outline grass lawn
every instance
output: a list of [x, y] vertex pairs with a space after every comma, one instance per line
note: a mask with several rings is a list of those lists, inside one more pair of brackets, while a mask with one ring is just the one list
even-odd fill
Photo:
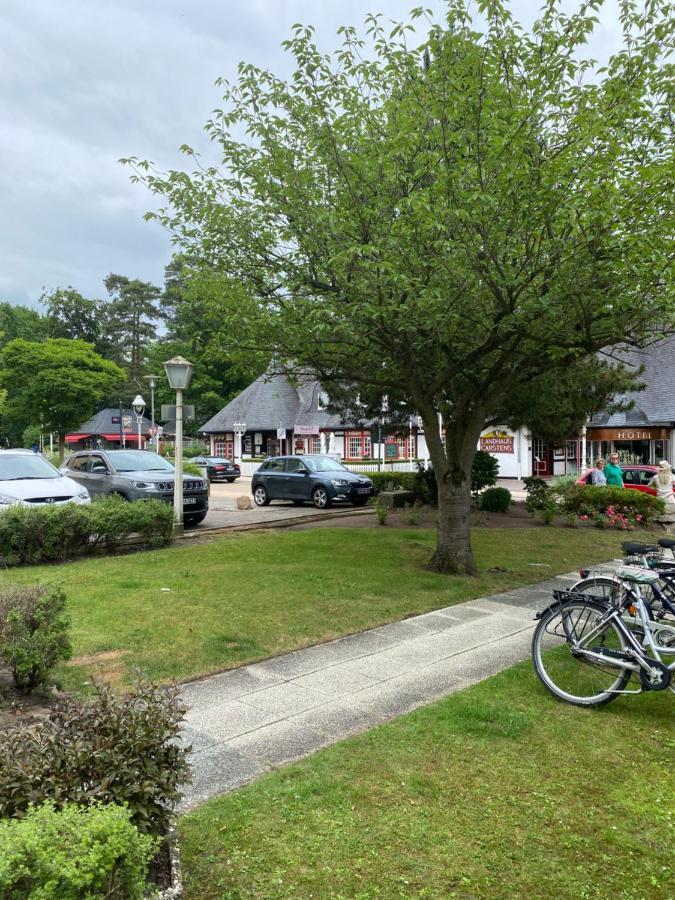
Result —
[[135, 668], [140, 667], [153, 679], [186, 679], [330, 639], [408, 616], [526, 583], [615, 556], [622, 536], [616, 532], [558, 529], [475, 529], [474, 550], [482, 573], [478, 578], [442, 576], [423, 570], [434, 546], [435, 532], [424, 529], [331, 528], [293, 532], [267, 531], [234, 535], [195, 545], [184, 544], [163, 550], [4, 571], [0, 583], [60, 583], [68, 594], [76, 665], [62, 666], [56, 674], [67, 689], [79, 690], [93, 673], [122, 684], [130, 679]]
[[556, 703], [537, 682], [529, 663], [523, 663], [463, 692], [312, 756], [183, 817], [180, 823], [187, 900], [223, 900], [227, 898], [497, 898], [673, 898], [673, 828], [675, 785], [675, 729], [672, 693], [620, 698], [604, 710], [588, 711]]

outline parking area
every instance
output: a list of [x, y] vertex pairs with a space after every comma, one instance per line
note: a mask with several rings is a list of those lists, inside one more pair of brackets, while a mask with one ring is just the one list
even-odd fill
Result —
[[[290, 501], [275, 500], [267, 507], [256, 507], [251, 496], [251, 478], [242, 476], [236, 482], [211, 484], [209, 500], [209, 511], [203, 523], [194, 530], [199, 531], [216, 528], [239, 527], [274, 524], [290, 520], [302, 519], [308, 516], [324, 516], [328, 518], [337, 514], [357, 512], [350, 504], [341, 504], [325, 510], [318, 510], [309, 502], [297, 507]], [[241, 510], [236, 507], [238, 497], [247, 497], [251, 504], [251, 509]]]

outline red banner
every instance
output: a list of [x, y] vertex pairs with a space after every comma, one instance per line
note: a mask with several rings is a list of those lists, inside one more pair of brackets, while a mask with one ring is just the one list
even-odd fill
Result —
[[490, 453], [514, 454], [514, 436], [506, 432], [500, 431], [493, 431], [480, 436], [480, 450]]

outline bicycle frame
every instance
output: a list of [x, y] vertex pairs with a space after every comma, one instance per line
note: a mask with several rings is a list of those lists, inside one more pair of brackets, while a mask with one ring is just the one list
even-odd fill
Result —
[[[578, 640], [572, 640], [566, 626], [565, 630], [573, 650], [587, 659], [633, 672], [645, 671], [648, 675], [657, 674], [648, 655], [634, 633], [626, 625], [623, 616], [623, 607], [630, 605], [635, 606], [637, 615], [635, 619], [642, 627], [645, 641], [655, 660], [665, 666], [660, 654], [675, 654], [675, 647], [663, 647], [654, 640], [654, 633], [664, 629], [669, 633], [675, 634], [675, 627], [656, 623], [650, 616], [650, 611], [640, 593], [631, 586], [627, 591], [627, 597], [620, 608], [608, 607], [607, 615], [603, 616], [598, 623]], [[602, 633], [607, 621], [614, 621], [626, 640], [628, 647], [624, 652], [634, 657], [634, 661], [617, 657], [609, 657], [588, 648], [588, 644], [597, 636]], [[675, 660], [665, 667], [671, 672], [675, 671]], [[675, 686], [671, 681], [669, 689], [675, 693]]]

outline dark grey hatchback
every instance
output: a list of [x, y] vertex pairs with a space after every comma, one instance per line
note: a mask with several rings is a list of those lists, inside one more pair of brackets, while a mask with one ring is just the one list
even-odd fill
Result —
[[267, 459], [254, 474], [252, 480], [252, 495], [257, 506], [265, 506], [275, 499], [294, 501], [296, 505], [311, 500], [318, 509], [328, 508], [334, 502], [350, 502], [356, 506], [363, 506], [373, 494], [373, 483], [368, 477], [351, 472], [341, 463], [326, 455], [274, 456]]

